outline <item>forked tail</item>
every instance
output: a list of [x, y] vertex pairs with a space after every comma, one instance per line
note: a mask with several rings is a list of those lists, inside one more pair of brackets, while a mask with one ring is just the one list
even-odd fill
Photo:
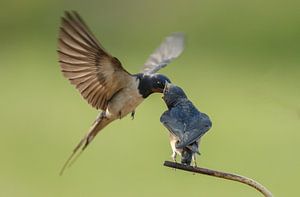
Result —
[[[111, 122], [115, 119], [110, 119], [106, 118], [103, 114], [100, 114], [99, 118], [98, 116], [97, 118], [91, 127], [89, 131], [85, 136], [86, 137], [82, 138], [78, 145], [75, 148], [72, 153], [67, 160], [63, 166], [60, 172], [60, 174], [61, 176], [66, 168], [66, 167], [70, 167], [77, 159], [81, 154], [87, 147], [90, 143], [101, 130]], [[81, 151], [78, 153], [79, 149]]]

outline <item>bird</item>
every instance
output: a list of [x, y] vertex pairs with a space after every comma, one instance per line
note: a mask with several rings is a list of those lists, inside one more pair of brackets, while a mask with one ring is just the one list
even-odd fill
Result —
[[166, 82], [162, 97], [164, 101], [167, 106], [168, 110], [163, 113], [160, 118], [160, 122], [168, 129], [169, 133], [169, 137], [170, 143], [172, 150], [172, 158], [175, 163], [177, 155], [178, 153], [181, 157], [181, 163], [187, 165], [191, 165], [192, 160], [197, 167], [196, 158], [196, 154], [200, 154], [199, 149], [199, 145], [201, 137], [212, 127], [212, 123], [208, 115], [199, 111], [189, 99], [185, 93], [182, 88], [173, 84]]
[[136, 74], [132, 74], [125, 69], [119, 60], [104, 49], [80, 15], [75, 11], [65, 11], [64, 15], [61, 19], [61, 24], [59, 29], [58, 44], [58, 55], [60, 67], [63, 74], [76, 88], [84, 99], [94, 108], [100, 111], [100, 112], [87, 133], [80, 141], [64, 165], [60, 173], [61, 175], [66, 167], [70, 165], [71, 161], [79, 150], [84, 151], [99, 132], [106, 126], [117, 119], [121, 119], [130, 113], [132, 118], [134, 118], [136, 107], [152, 93], [162, 93], [166, 82], [171, 82], [167, 76], [156, 73], [162, 68], [166, 66], [183, 52], [185, 41], [185, 34], [178, 32], [173, 33], [165, 38], [161, 44], [149, 57], [142, 67], [141, 71]]

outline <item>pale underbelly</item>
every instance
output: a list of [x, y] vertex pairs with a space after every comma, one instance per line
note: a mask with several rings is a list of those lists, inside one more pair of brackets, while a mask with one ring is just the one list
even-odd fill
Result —
[[115, 118], [122, 118], [135, 110], [135, 109], [144, 99], [139, 93], [137, 89], [132, 89], [126, 88], [117, 94], [110, 102], [107, 108], [106, 112], [108, 116]]

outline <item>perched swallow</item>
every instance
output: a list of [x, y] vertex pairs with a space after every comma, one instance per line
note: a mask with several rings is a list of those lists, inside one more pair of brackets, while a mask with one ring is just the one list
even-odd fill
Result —
[[163, 113], [160, 119], [161, 123], [169, 130], [169, 138], [173, 153], [172, 156], [173, 159], [176, 163], [176, 157], [178, 153], [182, 157], [181, 162], [183, 164], [190, 165], [192, 160], [193, 160], [196, 167], [196, 153], [200, 154], [199, 149], [198, 151], [200, 139], [211, 127], [212, 125], [210, 118], [205, 113], [201, 113], [193, 104], [187, 97], [184, 91], [179, 87], [170, 83], [166, 82], [163, 98], [168, 108], [168, 110]]
[[136, 107], [145, 99], [154, 92], [162, 93], [166, 82], [171, 82], [166, 76], [155, 73], [180, 55], [184, 48], [184, 35], [180, 33], [173, 33], [156, 49], [146, 62], [141, 72], [137, 74], [131, 74], [123, 68], [122, 64], [118, 59], [107, 52], [96, 38], [83, 20], [76, 11], [71, 12], [65, 12], [65, 16], [61, 20], [61, 26], [59, 31], [58, 48], [59, 61], [63, 75], [75, 86], [83, 97], [90, 105], [98, 110], [102, 110], [92, 125], [88, 132], [75, 148], [72, 154], [65, 164], [61, 172], [62, 173], [65, 168], [79, 149], [84, 150], [94, 138], [100, 130], [116, 119], [120, 119], [130, 113], [133, 119]]

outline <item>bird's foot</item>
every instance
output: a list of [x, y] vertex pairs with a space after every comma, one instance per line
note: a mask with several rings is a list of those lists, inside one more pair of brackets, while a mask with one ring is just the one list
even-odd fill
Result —
[[173, 161], [173, 162], [177, 163], [176, 159], [177, 155], [176, 151], [175, 153], [174, 151], [171, 156], [171, 157]]
[[131, 112], [131, 117], [133, 121], [135, 117], [135, 110]]
[[[176, 152], [173, 152], [171, 156], [173, 161], [173, 162], [177, 163], [177, 162], [176, 158], [177, 154]], [[176, 168], [174, 168], [174, 171], [176, 171]]]

